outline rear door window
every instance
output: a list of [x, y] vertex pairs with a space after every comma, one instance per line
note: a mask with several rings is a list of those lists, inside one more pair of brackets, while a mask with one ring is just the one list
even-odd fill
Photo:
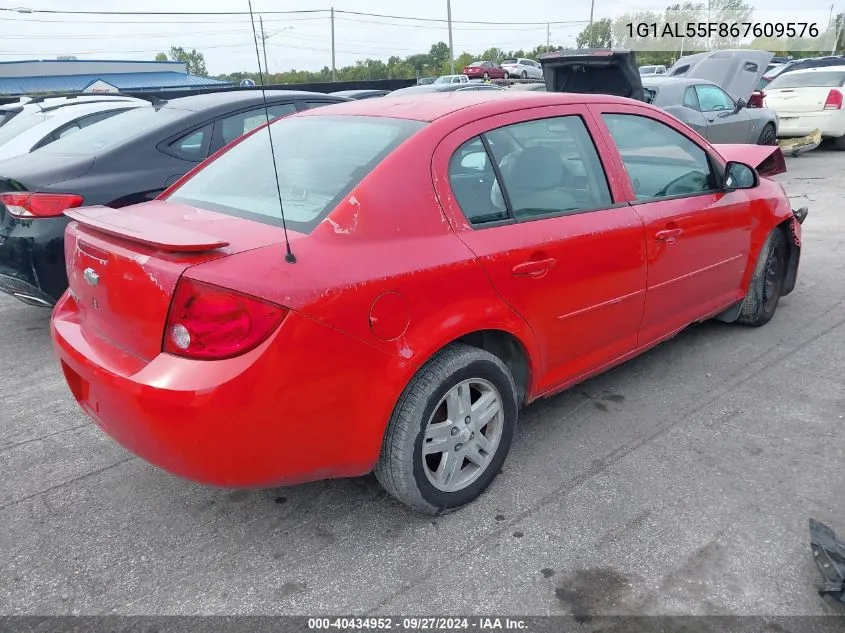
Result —
[[[262, 107], [239, 113], [222, 118], [219, 123], [220, 139], [216, 145], [222, 147], [227, 144], [267, 122], [269, 116], [270, 120], [296, 112], [296, 106], [291, 103], [268, 106], [267, 111]], [[215, 150], [219, 148], [215, 146]]]

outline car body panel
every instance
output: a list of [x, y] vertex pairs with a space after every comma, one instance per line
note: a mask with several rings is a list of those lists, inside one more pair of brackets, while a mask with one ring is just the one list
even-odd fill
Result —
[[510, 75], [508, 71], [500, 66], [489, 61], [477, 61], [463, 68], [463, 74], [470, 79], [482, 79], [486, 74], [489, 79], [503, 79]]
[[643, 101], [644, 97], [643, 87], [634, 51], [624, 50], [595, 49], [580, 49], [555, 51], [543, 54], [539, 58], [548, 92], [569, 92], [583, 94], [608, 94]]
[[[724, 170], [726, 159], [691, 130], [657, 108], [605, 96], [505, 92], [499, 95], [468, 93], [372, 102], [360, 101], [303, 112], [294, 117], [351, 116], [398, 117], [429, 121], [365, 176], [309, 235], [291, 237], [296, 263], [286, 262], [283, 231], [260, 223], [247, 229], [267, 241], [253, 249], [246, 237], [232, 254], [210, 257], [184, 269], [182, 277], [250, 294], [288, 308], [284, 322], [262, 343], [247, 353], [221, 361], [196, 361], [160, 352], [149, 360], [125, 351], [126, 340], [95, 335], [109, 312], [89, 322], [91, 310], [76, 301], [93, 301], [97, 294], [65, 293], [54, 311], [51, 328], [55, 347], [74, 398], [105, 432], [143, 458], [183, 477], [220, 486], [271, 486], [368, 473], [377, 461], [385, 428], [402, 393], [420, 367], [451, 342], [495, 334], [506, 337], [525, 358], [526, 372], [518, 386], [524, 403], [554, 393], [643, 351], [685, 325], [730, 307], [745, 294], [761, 246], [774, 226], [793, 216], [781, 186], [762, 178], [758, 188], [650, 203], [636, 202], [630, 178], [601, 116], [607, 112], [641, 112], [686, 136], [712, 155], [714, 169]], [[561, 115], [581, 116], [599, 153], [614, 203], [611, 208], [477, 229], [469, 225], [449, 183], [448, 164], [454, 148], [473, 135], [513, 123]], [[512, 268], [537, 253], [554, 249], [554, 276], [516, 279]], [[162, 305], [161, 289], [149, 280], [123, 281], [119, 271], [109, 283]], [[679, 219], [689, 231], [675, 244], [657, 245], [653, 231]], [[733, 146], [725, 152], [750, 160], [765, 160], [779, 149]], [[165, 200], [155, 214], [178, 227], [188, 222], [184, 209], [167, 210]], [[132, 252], [147, 248], [126, 234], [120, 268], [128, 271]], [[689, 290], [683, 300], [672, 302], [664, 286]], [[148, 342], [165, 328], [160, 318], [149, 326]], [[210, 234], [218, 221], [212, 216], [195, 230]], [[644, 316], [654, 318], [643, 335], [640, 321]], [[576, 283], [579, 292], [561, 292], [562, 285]], [[607, 244], [623, 252], [607, 258]], [[159, 262], [144, 261], [155, 275]], [[105, 249], [112, 238], [97, 242]], [[149, 204], [140, 213], [154, 213]], [[730, 206], [735, 217], [725, 220]]]
[[501, 63], [501, 67], [508, 71], [511, 77], [521, 77], [527, 79], [543, 79], [543, 73], [542, 68], [538, 62], [525, 58], [517, 58], [515, 59], [505, 60]]

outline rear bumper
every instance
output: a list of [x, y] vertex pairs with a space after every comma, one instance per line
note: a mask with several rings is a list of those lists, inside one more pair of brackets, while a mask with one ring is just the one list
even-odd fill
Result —
[[372, 380], [372, 375], [384, 375], [393, 359], [385, 354], [296, 313], [290, 313], [278, 331], [258, 348], [237, 358], [220, 361], [196, 361], [161, 353], [147, 364], [123, 353], [82, 328], [72, 298], [67, 294], [56, 304], [51, 325], [54, 347], [73, 396], [93, 421], [110, 437], [146, 461], [183, 478], [214, 486], [255, 488], [288, 485], [336, 477], [359, 476], [371, 471], [379, 452], [383, 433], [398, 394], [384, 381]]
[[821, 112], [798, 113], [779, 113], [778, 137], [785, 138], [806, 136], [819, 129], [823, 137], [839, 137], [845, 135], [845, 111], [819, 111]]
[[23, 220], [13, 218], [4, 212], [0, 221], [0, 292], [12, 295], [28, 304], [52, 307], [67, 287], [63, 242], [65, 229], [68, 223], [66, 217]]

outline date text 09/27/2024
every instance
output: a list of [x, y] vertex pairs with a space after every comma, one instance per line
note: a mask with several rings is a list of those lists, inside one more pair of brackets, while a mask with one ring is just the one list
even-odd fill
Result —
[[682, 22], [649, 23], [629, 23], [625, 25], [629, 37], [674, 38], [706, 38], [719, 37], [723, 38], [774, 37], [801, 38], [806, 37], [817, 38], [821, 31], [816, 23], [796, 22]]
[[324, 617], [308, 618], [307, 630], [393, 630], [416, 631], [487, 631], [506, 630], [523, 631], [527, 628], [525, 620], [511, 618], [487, 617], [419, 617], [348, 617]]

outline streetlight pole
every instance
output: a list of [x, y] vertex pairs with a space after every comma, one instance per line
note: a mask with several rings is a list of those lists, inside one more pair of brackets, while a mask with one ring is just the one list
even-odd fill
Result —
[[334, 7], [331, 7], [331, 47], [332, 69], [332, 81], [337, 81], [336, 64], [335, 37], [335, 14]]
[[452, 19], [451, 16], [451, 0], [447, 0], [447, 10], [448, 32], [449, 45], [450, 57], [450, 74], [455, 75], [455, 59], [453, 45]]
[[588, 30], [588, 48], [592, 48], [593, 40], [593, 32], [594, 10], [595, 0], [591, 0], [590, 16]]
[[293, 29], [293, 27], [288, 26], [266, 35], [263, 25], [263, 17], [259, 14], [259, 23], [261, 32], [260, 39], [262, 40], [262, 44], [264, 61], [264, 74], [269, 76], [269, 71], [266, 44], [266, 40], [284, 31]]

